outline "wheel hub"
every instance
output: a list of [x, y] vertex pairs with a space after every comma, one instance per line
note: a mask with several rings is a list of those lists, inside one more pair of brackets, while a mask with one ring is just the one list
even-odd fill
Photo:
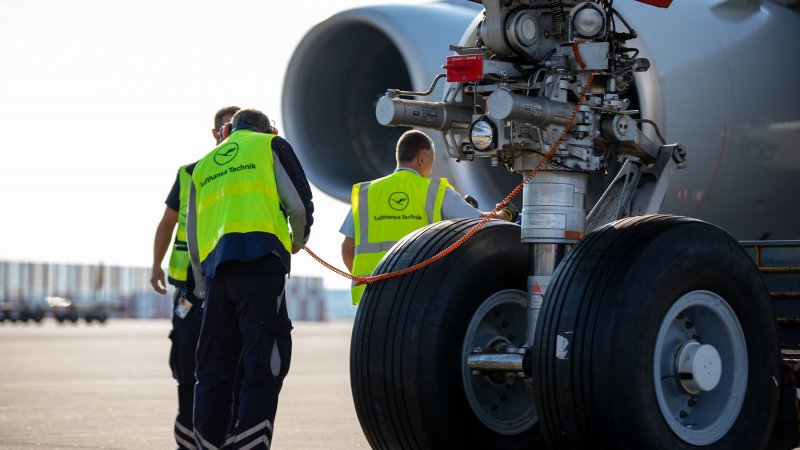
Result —
[[722, 362], [718, 351], [712, 345], [702, 344], [695, 340], [690, 340], [681, 346], [676, 359], [677, 374], [681, 385], [688, 394], [697, 394], [701, 392], [709, 392], [716, 388], [721, 378], [722, 372]]
[[467, 400], [474, 414], [483, 424], [496, 433], [506, 435], [516, 435], [528, 430], [538, 421], [533, 393], [526, 382], [519, 378], [520, 374], [510, 371], [493, 369], [484, 371], [471, 369], [468, 362], [477, 355], [494, 354], [499, 358], [493, 366], [499, 365], [507, 368], [514, 361], [508, 362], [509, 356], [517, 356], [521, 361], [521, 356], [513, 351], [523, 345], [526, 332], [526, 293], [518, 290], [504, 290], [496, 293], [487, 298], [474, 313], [467, 327], [462, 348], [462, 379]]
[[656, 338], [653, 361], [653, 380], [660, 411], [669, 428], [685, 443], [697, 446], [709, 445], [723, 438], [734, 424], [743, 404], [747, 388], [748, 366], [747, 346], [742, 327], [734, 311], [724, 298], [710, 291], [696, 290], [685, 294], [675, 301], [670, 309], [665, 313]]

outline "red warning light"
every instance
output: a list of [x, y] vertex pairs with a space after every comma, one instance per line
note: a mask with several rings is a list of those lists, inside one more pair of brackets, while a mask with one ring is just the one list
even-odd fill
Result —
[[468, 82], [481, 81], [483, 78], [483, 56], [480, 54], [471, 54], [467, 55], [458, 55], [448, 56], [446, 65], [441, 67], [446, 70], [448, 82]]
[[532, 289], [533, 293], [541, 293], [542, 291], [538, 281], [535, 281], [533, 286]]
[[637, 1], [648, 4], [654, 6], [664, 8], [668, 8], [672, 2], [672, 0], [637, 0]]

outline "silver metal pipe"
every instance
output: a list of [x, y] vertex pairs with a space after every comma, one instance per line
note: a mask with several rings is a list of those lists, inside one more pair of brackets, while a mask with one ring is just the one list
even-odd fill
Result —
[[541, 97], [531, 97], [513, 93], [505, 89], [499, 89], [490, 95], [487, 101], [487, 107], [489, 116], [496, 120], [515, 120], [542, 127], [552, 124], [565, 125], [575, 106], [568, 103], [552, 101]]
[[584, 207], [587, 179], [587, 174], [560, 171], [545, 171], [540, 173], [524, 186], [523, 195], [522, 224], [522, 242], [531, 244], [529, 259], [529, 274], [527, 282], [527, 306], [526, 317], [527, 321], [525, 346], [531, 348], [534, 344], [535, 330], [545, 294], [555, 269], [571, 246], [583, 236], [585, 226], [586, 214]]
[[535, 328], [542, 305], [544, 296], [556, 267], [570, 249], [572, 245], [545, 243], [539, 243], [530, 246], [529, 263], [529, 271], [527, 291], [527, 310], [526, 315], [527, 321], [525, 345], [528, 349], [534, 345], [534, 338]]
[[440, 102], [433, 102], [403, 99], [384, 95], [378, 102], [376, 109], [376, 118], [381, 125], [388, 126], [403, 126], [425, 128], [440, 130], [459, 129], [468, 129], [472, 121], [472, 108], [462, 107]]
[[557, 264], [556, 259], [559, 253], [560, 244], [536, 244], [534, 252], [534, 267], [533, 276], [551, 276], [553, 273]]
[[468, 367], [473, 370], [478, 370], [482, 372], [524, 372], [523, 365], [523, 354], [499, 353], [478, 353], [467, 356]]

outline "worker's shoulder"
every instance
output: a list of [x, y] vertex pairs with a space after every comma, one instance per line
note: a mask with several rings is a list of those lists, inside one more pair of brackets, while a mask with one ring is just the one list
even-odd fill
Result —
[[272, 151], [293, 151], [291, 144], [287, 140], [280, 136], [276, 136], [271, 140]]
[[187, 174], [191, 175], [193, 172], [195, 167], [199, 161], [196, 161], [189, 164], [183, 166], [178, 170], [184, 170]]

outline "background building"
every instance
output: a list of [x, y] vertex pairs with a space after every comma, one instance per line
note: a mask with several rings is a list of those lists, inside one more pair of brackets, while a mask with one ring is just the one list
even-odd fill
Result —
[[[103, 322], [109, 318], [170, 318], [172, 311], [172, 289], [168, 295], [161, 295], [154, 292], [150, 284], [150, 268], [95, 265], [42, 263], [0, 260], [0, 320], [23, 321], [39, 321], [48, 316], [70, 321], [82, 320]], [[356, 309], [350, 305], [348, 290], [325, 291], [322, 277], [302, 277], [292, 276], [287, 279], [286, 290], [289, 315], [293, 320], [323, 321], [330, 317], [337, 319], [353, 319]]]

